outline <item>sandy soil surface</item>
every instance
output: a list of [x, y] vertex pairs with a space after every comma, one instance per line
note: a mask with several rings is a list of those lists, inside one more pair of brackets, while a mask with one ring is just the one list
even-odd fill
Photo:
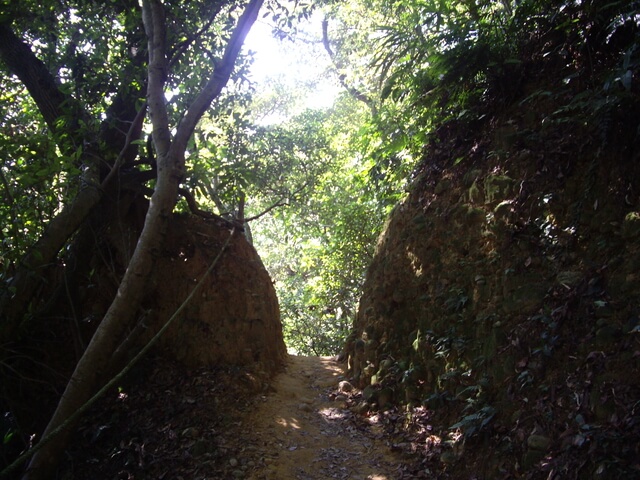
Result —
[[426, 478], [415, 451], [413, 440], [402, 435], [406, 414], [393, 409], [381, 413], [362, 404], [362, 392], [339, 386], [345, 379], [342, 365], [327, 357], [304, 357], [290, 356], [285, 370], [267, 382], [240, 369], [208, 369], [186, 370], [178, 364], [158, 358], [151, 359], [117, 391], [106, 397], [81, 424], [58, 477], [82, 480], [144, 480], [148, 479], [203, 480], [394, 480]]
[[249, 439], [258, 459], [257, 466], [247, 478], [254, 480], [280, 480], [285, 479], [308, 480], [331, 479], [370, 480], [388, 480], [402, 478], [402, 460], [395, 455], [384, 440], [381, 428], [373, 422], [364, 422], [345, 407], [344, 396], [335, 393], [339, 383], [344, 378], [341, 366], [329, 357], [307, 357], [291, 356], [285, 371], [277, 376], [272, 383], [273, 391], [263, 396], [262, 401], [244, 421], [244, 436]]

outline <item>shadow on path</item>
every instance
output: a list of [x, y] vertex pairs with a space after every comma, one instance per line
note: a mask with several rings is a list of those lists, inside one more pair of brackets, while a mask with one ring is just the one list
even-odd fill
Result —
[[310, 480], [333, 479], [366, 480], [389, 480], [398, 478], [400, 460], [393, 455], [382, 439], [382, 431], [376, 431], [375, 426], [362, 427], [362, 422], [355, 422], [354, 414], [340, 402], [332, 401], [328, 394], [332, 388], [337, 388], [339, 381], [344, 379], [342, 368], [330, 357], [307, 357], [291, 356], [285, 371], [273, 380], [273, 392], [263, 396], [253, 411], [249, 413], [244, 422], [245, 431], [243, 437], [252, 439], [250, 448], [257, 450], [258, 465], [248, 478], [252, 480]]

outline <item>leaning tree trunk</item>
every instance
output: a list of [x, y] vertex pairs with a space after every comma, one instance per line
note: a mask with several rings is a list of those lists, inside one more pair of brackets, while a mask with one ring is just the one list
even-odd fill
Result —
[[[0, 58], [12, 74], [19, 78], [38, 108], [61, 152], [68, 156], [78, 156], [78, 165], [83, 171], [80, 181], [81, 188], [73, 200], [65, 205], [48, 223], [42, 235], [21, 260], [14, 275], [0, 294], [0, 347], [15, 341], [36, 291], [42, 286], [46, 270], [53, 264], [60, 251], [104, 197], [105, 192], [123, 162], [136, 153], [133, 141], [138, 140], [147, 106], [140, 107], [136, 113], [134, 108], [122, 101], [102, 123], [103, 130], [85, 130], [90, 127], [79, 128], [80, 123], [91, 125], [89, 115], [77, 99], [63, 92], [46, 65], [37, 57], [28, 44], [16, 35], [9, 25], [0, 22]], [[109, 173], [101, 179], [100, 166], [105, 163], [101, 142], [113, 147], [117, 156]], [[69, 121], [60, 122], [63, 117]]]
[[[43, 277], [42, 273], [53, 261], [65, 243], [78, 228], [102, 197], [102, 190], [98, 180], [96, 159], [100, 153], [86, 148], [82, 155], [86, 168], [83, 174], [82, 183], [83, 187], [78, 193], [74, 201], [66, 205], [62, 209], [49, 223], [42, 236], [22, 260], [9, 284], [0, 294], [0, 345], [5, 345], [14, 340], [18, 329], [34, 293], [41, 283], [38, 279]], [[77, 151], [75, 145], [84, 145], [84, 140], [78, 133], [77, 123], [80, 119], [87, 120], [87, 114], [75, 100], [62, 92], [45, 64], [37, 58], [28, 45], [17, 36], [7, 24], [0, 23], [0, 58], [27, 89], [52, 133], [60, 150], [67, 155], [74, 155]], [[63, 131], [58, 120], [65, 116], [74, 120]], [[72, 142], [62, 140], [64, 134], [72, 138]]]
[[[106, 371], [111, 357], [136, 312], [147, 282], [152, 273], [153, 261], [162, 246], [168, 220], [176, 203], [178, 188], [184, 172], [184, 158], [186, 147], [198, 121], [229, 80], [236, 60], [245, 38], [256, 18], [264, 0], [251, 0], [246, 7], [230, 39], [221, 62], [215, 69], [206, 85], [189, 108], [178, 127], [175, 136], [172, 140], [164, 96], [164, 83], [167, 69], [165, 49], [165, 21], [162, 3], [158, 0], [144, 0], [143, 5], [143, 20], [148, 39], [149, 57], [147, 97], [153, 130], [153, 139], [157, 154], [158, 178], [140, 238], [115, 298], [77, 366], [42, 437], [60, 426], [91, 397]], [[35, 453], [23, 478], [30, 480], [47, 478], [53, 473], [72, 432], [70, 425]]]

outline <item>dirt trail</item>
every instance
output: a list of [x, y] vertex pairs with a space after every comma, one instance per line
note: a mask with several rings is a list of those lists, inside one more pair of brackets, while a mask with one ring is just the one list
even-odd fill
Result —
[[342, 368], [331, 357], [307, 357], [291, 356], [285, 371], [276, 377], [272, 383], [274, 392], [267, 394], [243, 423], [248, 430], [247, 437], [251, 438], [261, 466], [253, 471], [248, 478], [252, 480], [309, 480], [332, 479], [366, 480], [389, 480], [398, 478], [402, 459], [396, 458], [383, 439], [381, 428], [373, 423], [356, 422], [354, 414], [345, 408], [339, 397], [330, 394], [344, 378]]

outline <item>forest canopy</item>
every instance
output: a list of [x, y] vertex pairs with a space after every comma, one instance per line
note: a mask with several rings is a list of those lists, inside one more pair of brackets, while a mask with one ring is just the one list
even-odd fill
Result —
[[[637, 89], [637, 71], [640, 60], [638, 36], [639, 2], [438, 0], [358, 0], [336, 2], [132, 0], [3, 1], [0, 13], [0, 153], [0, 226], [0, 342], [3, 389], [14, 386], [61, 347], [54, 341], [41, 348], [42, 339], [75, 338], [68, 368], [47, 393], [62, 399], [46, 431], [54, 430], [95, 392], [126, 332], [140, 316], [139, 303], [173, 212], [193, 212], [252, 239], [277, 285], [288, 346], [301, 354], [337, 354], [350, 330], [365, 272], [387, 215], [408, 188], [428, 146], [436, 148], [453, 122], [472, 130], [526, 91], [522, 108], [539, 99], [553, 98], [559, 106], [546, 125], [575, 122], [589, 125], [605, 146], [611, 137], [606, 118], [625, 114], [625, 102]], [[341, 87], [341, 93], [330, 108], [310, 109], [296, 104], [296, 94], [276, 82], [260, 87], [251, 80], [252, 55], [242, 44], [256, 19], [270, 23], [275, 36], [295, 50], [316, 52], [308, 57], [326, 62], [326, 78]], [[92, 337], [82, 338], [73, 302], [93, 280], [87, 257], [95, 245], [97, 231], [140, 198], [149, 203], [140, 238], [125, 271], [113, 271], [120, 292], [101, 319], [92, 319]], [[564, 73], [563, 82], [543, 90], [527, 82], [543, 61]], [[34, 478], [55, 463], [65, 445], [63, 440], [33, 456]], [[2, 412], [12, 411], [14, 391], [3, 391]], [[68, 298], [68, 313], [57, 315], [55, 305]], [[72, 376], [63, 395], [57, 389]], [[24, 371], [24, 358], [35, 359]]]

